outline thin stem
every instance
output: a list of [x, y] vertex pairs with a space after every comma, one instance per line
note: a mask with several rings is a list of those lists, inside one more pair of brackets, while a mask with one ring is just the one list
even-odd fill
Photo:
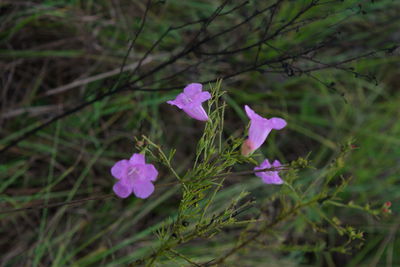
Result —
[[114, 197], [114, 194], [106, 194], [108, 195], [103, 195], [91, 197], [75, 200], [69, 201], [59, 202], [48, 204], [34, 206], [21, 208], [15, 209], [11, 209], [0, 211], [0, 215], [2, 214], [18, 212], [23, 211], [27, 211], [37, 209], [42, 209], [56, 207], [68, 205], [80, 204], [88, 201], [99, 200], [104, 200], [109, 198]]
[[[63, 202], [58, 202], [45, 205], [46, 204], [34, 206], [14, 209], [9, 209], [0, 211], [0, 215], [2, 214], [18, 212], [23, 211], [28, 211], [37, 209], [41, 209], [61, 206], [68, 205], [80, 204], [84, 203], [88, 201], [99, 200], [104, 200], [110, 198], [114, 196], [114, 194], [109, 194], [105, 195], [97, 196], [75, 200]], [[280, 168], [282, 167], [277, 168], [273, 168], [269, 168], [258, 170], [247, 171], [237, 172], [231, 172], [207, 177], [210, 178], [223, 178], [230, 175], [240, 176], [245, 175], [252, 174], [257, 172], [270, 171], [276, 171], [287, 170], [291, 168]], [[156, 186], [162, 187], [181, 184], [185, 186], [179, 178], [179, 182], [175, 182], [160, 184]], [[175, 172], [171, 166], [169, 166], [170, 170], [173, 171], [175, 176], [180, 178], [176, 172]]]
[[172, 249], [169, 249], [170, 252], [179, 257], [185, 260], [189, 263], [195, 266], [202, 266], [194, 262], [184, 255]]
[[212, 266], [221, 264], [229, 257], [234, 254], [239, 250], [247, 245], [256, 239], [261, 234], [265, 231], [269, 230], [272, 227], [294, 214], [299, 210], [304, 207], [311, 205], [317, 202], [318, 200], [319, 199], [314, 199], [298, 205], [293, 208], [289, 211], [285, 213], [280, 216], [274, 221], [268, 224], [267, 224], [258, 231], [238, 245], [233, 248], [223, 256], [218, 259], [207, 262], [203, 264], [200, 265], [202, 266]]

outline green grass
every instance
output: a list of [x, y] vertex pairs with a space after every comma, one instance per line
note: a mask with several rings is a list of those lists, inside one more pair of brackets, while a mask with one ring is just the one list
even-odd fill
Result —
[[[343, 141], [354, 137], [357, 147], [346, 160], [344, 173], [352, 180], [341, 196], [344, 202], [352, 201], [356, 204], [378, 207], [386, 201], [391, 201], [393, 214], [378, 220], [356, 209], [326, 209], [328, 216], [341, 218], [343, 225], [352, 224], [365, 232], [365, 245], [344, 256], [329, 252], [308, 253], [300, 248], [287, 251], [282, 247], [266, 247], [262, 255], [252, 252], [230, 258], [227, 264], [242, 266], [295, 266], [312, 264], [318, 266], [398, 266], [400, 242], [398, 228], [400, 197], [400, 128], [399, 57], [397, 52], [359, 60], [348, 65], [362, 73], [375, 73], [379, 85], [347, 72], [332, 69], [315, 72], [315, 77], [327, 83], [335, 81], [336, 93], [307, 75], [291, 77], [276, 74], [247, 73], [236, 78], [236, 82], [224, 81], [226, 107], [225, 135], [243, 136], [247, 120], [242, 108], [245, 103], [268, 117], [279, 116], [288, 120], [288, 127], [284, 132], [272, 132], [260, 153], [269, 158], [276, 158], [286, 163], [309, 154], [313, 165], [322, 168], [333, 159]], [[197, 141], [201, 135], [203, 124], [191, 120], [164, 103], [175, 96], [176, 92], [155, 92], [149, 93], [125, 91], [106, 98], [40, 131], [0, 157], [0, 210], [76, 199], [111, 193], [114, 180], [108, 171], [116, 160], [129, 157], [135, 150], [134, 138], [144, 134], [167, 150], [177, 148], [173, 165], [181, 174], [192, 166]], [[56, 104], [65, 108], [92, 97], [83, 93], [106, 89], [101, 80], [78, 87], [58, 96], [46, 97], [43, 92], [69, 83], [77, 79], [119, 68], [145, 7], [141, 1], [120, 1], [120, 6], [107, 1], [44, 1], [40, 4], [21, 6], [0, 3], [0, 8], [10, 6], [0, 22], [6, 29], [0, 33], [0, 63], [9, 67], [1, 79], [13, 81], [7, 90], [7, 101], [1, 100], [2, 110]], [[154, 233], [166, 219], [176, 217], [180, 188], [156, 186], [156, 192], [149, 200], [108, 198], [104, 200], [89, 201], [84, 204], [6, 214], [0, 214], [1, 228], [0, 253], [4, 266], [119, 266], [129, 264], [151, 253], [158, 243]], [[333, 62], [356, 54], [360, 42], [371, 48], [386, 48], [388, 38], [397, 34], [398, 20], [388, 23], [385, 16], [400, 9], [396, 1], [385, 0], [374, 3], [362, 2], [367, 15], [356, 14], [357, 1], [346, 1], [341, 5], [337, 4], [328, 18], [308, 25], [297, 35], [293, 34], [274, 40], [269, 44], [282, 50], [271, 49], [260, 55], [260, 60], [271, 58], [287, 49], [298, 49], [302, 45], [319, 40], [338, 29], [327, 27], [345, 19], [345, 23], [339, 27], [355, 47], [341, 50], [333, 45], [322, 52], [323, 60]], [[218, 1], [167, 1], [150, 12], [147, 25], [127, 63], [135, 62], [169, 26], [201, 18], [214, 11]], [[212, 206], [211, 210], [217, 213], [244, 189], [250, 190], [260, 207], [278, 189], [266, 186], [253, 176], [231, 178], [215, 199], [222, 206]], [[208, 261], [228, 250], [236, 243], [229, 233], [239, 233], [234, 226], [228, 232], [211, 240], [196, 240], [178, 250], [198, 263]], [[0, 122], [0, 148], [47, 118], [49, 114], [30, 116], [24, 114]], [[309, 210], [302, 220], [292, 220], [289, 240], [312, 244], [314, 236], [305, 232], [305, 218], [317, 224], [321, 219], [315, 210]], [[154, 52], [157, 57], [181, 47], [193, 33], [181, 30], [172, 32]], [[175, 83], [182, 84], [214, 77], [214, 72], [227, 65], [210, 65], [199, 69], [197, 76], [179, 77]], [[276, 21], [285, 19], [303, 5], [304, 0], [290, 4], [288, 0], [277, 15]], [[161, 167], [158, 185], [175, 181], [167, 169]], [[316, 179], [323, 174], [316, 172], [301, 172], [299, 183]], [[342, 238], [328, 228], [326, 243], [337, 244]], [[226, 19], [218, 21], [213, 27], [223, 27], [239, 19], [230, 14]], [[175, 263], [163, 257], [160, 266], [188, 265], [179, 257]], [[306, 15], [313, 18], [331, 7], [326, 4]], [[226, 40], [219, 40], [210, 50], [215, 51], [227, 45]], [[285, 239], [285, 228], [268, 234]], [[252, 44], [256, 38], [243, 39], [243, 45]], [[375, 38], [370, 38], [369, 27], [375, 31]], [[163, 78], [160, 73], [150, 79]], [[246, 52], [243, 57], [254, 55]], [[243, 169], [253, 168], [248, 164]]]

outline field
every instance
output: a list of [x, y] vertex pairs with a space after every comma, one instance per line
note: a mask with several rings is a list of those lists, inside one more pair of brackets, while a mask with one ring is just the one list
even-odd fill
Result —
[[[2, 0], [0, 7], [0, 266], [350, 266], [400, 266], [400, 91], [400, 2], [396, 0], [297, 0], [235, 1], [186, 0], [145, 1], [131, 0], [69, 0], [19, 1]], [[144, 200], [134, 196], [119, 198], [113, 192], [114, 179], [109, 170], [117, 161], [128, 158], [134, 153], [145, 153], [147, 162], [155, 165], [158, 173], [154, 194]], [[247, 136], [249, 120], [244, 109], [246, 104], [265, 118], [278, 117], [286, 119], [287, 125], [283, 130], [272, 130], [265, 143], [249, 157], [240, 154], [240, 147]], [[213, 96], [204, 106], [210, 118], [207, 122], [195, 120], [176, 107], [165, 103], [176, 97], [189, 83], [201, 83]], [[286, 167], [280, 172], [284, 185], [264, 184], [252, 169], [265, 158], [278, 160]]]

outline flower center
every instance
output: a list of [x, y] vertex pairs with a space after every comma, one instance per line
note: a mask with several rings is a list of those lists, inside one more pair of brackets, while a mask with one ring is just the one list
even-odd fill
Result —
[[130, 167], [128, 170], [128, 175], [130, 176], [138, 173], [138, 168], [134, 167]]
[[193, 101], [191, 98], [186, 95], [184, 95], [184, 98], [182, 100], [185, 105], [192, 103]]
[[128, 170], [128, 174], [127, 172], [129, 178], [132, 179], [138, 179], [139, 177], [139, 180], [142, 176], [141, 173], [142, 175], [141, 169], [136, 166], [130, 166]]

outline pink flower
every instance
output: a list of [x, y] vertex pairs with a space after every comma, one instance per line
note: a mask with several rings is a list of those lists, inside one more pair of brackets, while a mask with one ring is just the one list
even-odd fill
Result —
[[211, 97], [210, 93], [206, 91], [202, 93], [202, 85], [199, 83], [191, 83], [184, 88], [184, 92], [178, 95], [175, 100], [167, 101], [168, 104], [174, 105], [181, 109], [185, 112], [191, 117], [198, 120], [203, 121], [208, 121], [208, 116], [206, 112], [202, 106], [202, 103], [210, 99]]
[[249, 138], [243, 143], [242, 148], [242, 154], [247, 155], [251, 153], [260, 147], [265, 141], [267, 137], [272, 129], [280, 130], [286, 126], [287, 124], [285, 120], [281, 118], [275, 118], [267, 119], [262, 117], [254, 112], [249, 106], [245, 105], [245, 109], [246, 113], [250, 120]]
[[152, 194], [154, 190], [154, 186], [152, 182], [155, 181], [158, 175], [158, 171], [156, 169], [153, 164], [145, 164], [145, 156], [141, 154], [136, 153], [128, 160], [121, 160], [115, 163], [111, 169], [111, 173], [115, 178], [119, 180], [113, 187], [114, 192], [121, 198], [125, 198], [129, 196], [132, 192], [136, 195], [136, 197], [144, 199], [148, 197]]
[[[283, 184], [283, 180], [279, 177], [278, 171], [266, 171], [262, 172], [255, 172], [255, 175], [261, 178], [264, 183], [269, 184]], [[269, 163], [268, 159], [265, 159], [260, 165], [254, 168], [254, 171], [270, 168], [277, 168], [281, 167], [280, 161], [276, 160], [275, 160], [272, 165]]]

